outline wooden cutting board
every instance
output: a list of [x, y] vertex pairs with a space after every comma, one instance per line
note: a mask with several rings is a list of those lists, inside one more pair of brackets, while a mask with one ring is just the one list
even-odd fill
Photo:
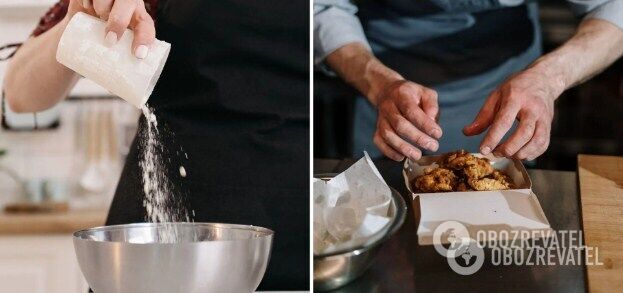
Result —
[[22, 214], [8, 214], [0, 211], [0, 237], [4, 235], [29, 234], [52, 234], [71, 233], [83, 229], [95, 227], [104, 225], [107, 213], [107, 210], [70, 210], [66, 212], [46, 213]]
[[585, 241], [587, 246], [598, 247], [599, 259], [604, 264], [600, 266], [587, 266], [589, 292], [621, 292], [623, 285], [623, 157], [584, 155], [578, 155], [578, 171], [583, 224]]

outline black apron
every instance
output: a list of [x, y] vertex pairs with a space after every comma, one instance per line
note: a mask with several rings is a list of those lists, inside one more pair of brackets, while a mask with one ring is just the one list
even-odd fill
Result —
[[[428, 86], [438, 85], [475, 76], [486, 72], [527, 51], [534, 42], [535, 31], [533, 22], [530, 18], [527, 3], [534, 1], [528, 0], [517, 6], [505, 6], [496, 0], [358, 0], [359, 16], [367, 38], [376, 56], [382, 63], [396, 71], [406, 78]], [[443, 29], [429, 27], [423, 28], [418, 26], [422, 21], [437, 24], [444, 28], [460, 26], [465, 26], [454, 32], [448, 32]]]
[[[264, 278], [258, 290], [309, 290], [309, 53], [309, 2], [300, 0], [257, 1], [239, 0], [205, 1], [171, 0], [159, 4], [157, 20], [157, 38], [172, 43], [172, 49], [162, 75], [148, 103], [155, 110], [166, 151], [164, 158], [171, 160], [168, 172], [175, 188], [174, 193], [195, 215], [195, 222], [219, 222], [263, 226], [275, 231], [272, 255]], [[141, 173], [138, 162], [142, 145], [135, 139], [125, 165], [107, 220], [108, 225], [145, 221]], [[145, 120], [140, 118], [139, 131], [146, 130]], [[179, 166], [184, 166], [188, 176], [181, 178]]]

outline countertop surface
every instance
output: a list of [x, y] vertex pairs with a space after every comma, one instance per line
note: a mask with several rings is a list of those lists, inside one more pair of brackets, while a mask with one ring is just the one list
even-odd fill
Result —
[[[412, 199], [405, 187], [401, 172], [401, 163], [378, 159], [375, 163], [386, 182], [400, 192], [407, 203], [408, 211], [405, 222], [399, 231], [382, 246], [376, 259], [368, 271], [353, 282], [332, 292], [497, 292], [501, 291], [508, 292], [585, 292], [587, 288], [585, 266], [581, 265], [531, 266], [493, 266], [487, 256], [484, 266], [475, 274], [468, 276], [459, 275], [450, 269], [445, 258], [439, 255], [432, 246], [421, 246], [417, 244], [416, 222], [411, 205]], [[554, 230], [581, 230], [576, 173], [572, 172], [537, 170], [528, 170], [533, 183], [533, 191], [537, 196], [544, 212]], [[341, 172], [350, 166], [355, 160], [336, 160], [314, 159], [314, 173], [332, 173]]]
[[5, 235], [40, 234], [65, 234], [74, 232], [82, 229], [100, 226], [104, 225], [107, 214], [107, 210], [101, 209], [92, 209], [88, 210], [70, 210], [66, 212], [48, 213], [18, 214], [7, 214], [0, 211], [0, 236]]
[[623, 287], [623, 252], [621, 248], [623, 237], [623, 157], [584, 155], [578, 155], [578, 174], [580, 186], [583, 226], [585, 230], [586, 245], [590, 247], [598, 247], [603, 266], [587, 266], [588, 278], [588, 285], [591, 292], [615, 292]]

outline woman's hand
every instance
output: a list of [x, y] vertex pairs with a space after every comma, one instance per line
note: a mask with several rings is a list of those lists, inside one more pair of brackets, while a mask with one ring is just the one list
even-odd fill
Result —
[[79, 77], [76, 73], [56, 61], [56, 54], [59, 41], [71, 17], [80, 11], [108, 21], [105, 37], [111, 45], [117, 42], [127, 27], [133, 29], [134, 35], [132, 50], [137, 58], [145, 58], [148, 54], [149, 47], [155, 39], [155, 33], [154, 22], [146, 10], [142, 0], [70, 0], [67, 13], [61, 21], [45, 32], [24, 42], [10, 62], [4, 77], [4, 93], [10, 108], [16, 113], [41, 111], [50, 108], [66, 97], [71, 88], [75, 85]]
[[153, 20], [146, 10], [143, 0], [71, 0], [67, 15], [70, 19], [76, 12], [83, 12], [97, 17], [107, 22], [105, 39], [107, 45], [112, 46], [116, 44], [123, 34], [126, 28], [131, 28], [134, 32], [134, 37], [132, 50], [137, 58], [142, 59], [146, 57], [150, 46], [155, 39], [155, 26]]
[[412, 82], [404, 80], [400, 80], [387, 85], [376, 100], [378, 109], [377, 128], [373, 140], [376, 145], [385, 155], [394, 160], [399, 161], [407, 157], [413, 160], [418, 160], [422, 157], [421, 147], [435, 152], [439, 147], [438, 140], [442, 134], [441, 128], [436, 121], [439, 111], [437, 93], [433, 90]]
[[[529, 68], [506, 81], [490, 95], [473, 122], [464, 128], [464, 133], [469, 136], [480, 134], [489, 127], [489, 129], [480, 146], [481, 153], [486, 155], [492, 152], [497, 156], [512, 157], [523, 160], [524, 159], [532, 160], [545, 152], [549, 144], [551, 127], [554, 114], [554, 101], [563, 91], [563, 85], [555, 79], [548, 78], [548, 74], [535, 68]], [[505, 141], [500, 144], [501, 139], [511, 129], [515, 119], [519, 120], [519, 125], [512, 135]]]

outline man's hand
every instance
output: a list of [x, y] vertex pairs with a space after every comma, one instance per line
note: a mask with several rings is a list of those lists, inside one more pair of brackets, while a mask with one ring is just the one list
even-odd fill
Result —
[[[492, 152], [497, 156], [511, 157], [531, 160], [544, 153], [549, 145], [551, 125], [554, 113], [554, 102], [564, 89], [564, 85], [554, 78], [549, 78], [547, 74], [537, 68], [530, 68], [507, 80], [489, 96], [474, 121], [463, 129], [465, 135], [470, 136], [479, 134], [489, 128], [480, 146], [481, 153], [486, 155]], [[515, 119], [519, 120], [518, 126], [512, 135], [505, 142], [499, 143], [503, 137], [513, 125]]]
[[435, 152], [439, 146], [437, 141], [442, 135], [441, 127], [436, 122], [439, 110], [436, 91], [405, 80], [401, 80], [388, 84], [376, 101], [378, 110], [377, 127], [373, 140], [376, 145], [385, 155], [394, 160], [400, 161], [406, 156], [413, 160], [418, 160], [422, 154], [418, 146]]
[[105, 33], [105, 38], [107, 45], [112, 46], [116, 44], [123, 34], [126, 28], [131, 28], [134, 32], [134, 38], [132, 47], [132, 51], [137, 58], [142, 59], [146, 57], [148, 53], [149, 47], [155, 39], [155, 26], [153, 20], [146, 10], [143, 0], [71, 0], [67, 15], [70, 19], [76, 12], [83, 12], [99, 18], [107, 22]]
[[396, 72], [387, 67], [376, 58], [362, 45], [358, 43], [351, 43], [340, 48], [329, 55], [325, 61], [346, 81], [366, 96], [371, 103], [378, 108], [377, 128], [373, 140], [376, 145], [385, 155], [394, 160], [400, 161], [406, 156], [414, 160], [420, 159], [422, 154], [420, 148], [436, 151], [439, 146], [437, 139], [441, 138], [442, 130], [436, 121], [439, 111], [436, 91], [406, 80]]
[[[489, 96], [475, 120], [463, 130], [466, 135], [476, 135], [490, 128], [480, 146], [481, 153], [487, 154], [492, 151], [496, 155], [531, 160], [544, 153], [549, 144], [551, 126], [554, 110], [554, 102], [563, 91], [580, 83], [599, 73], [623, 55], [623, 30], [607, 21], [595, 19], [587, 19], [581, 23], [575, 35], [563, 45], [554, 51], [543, 56], [533, 63], [529, 68], [506, 81]], [[509, 131], [515, 119], [519, 120], [519, 127], [505, 142], [499, 144], [503, 136]]]

